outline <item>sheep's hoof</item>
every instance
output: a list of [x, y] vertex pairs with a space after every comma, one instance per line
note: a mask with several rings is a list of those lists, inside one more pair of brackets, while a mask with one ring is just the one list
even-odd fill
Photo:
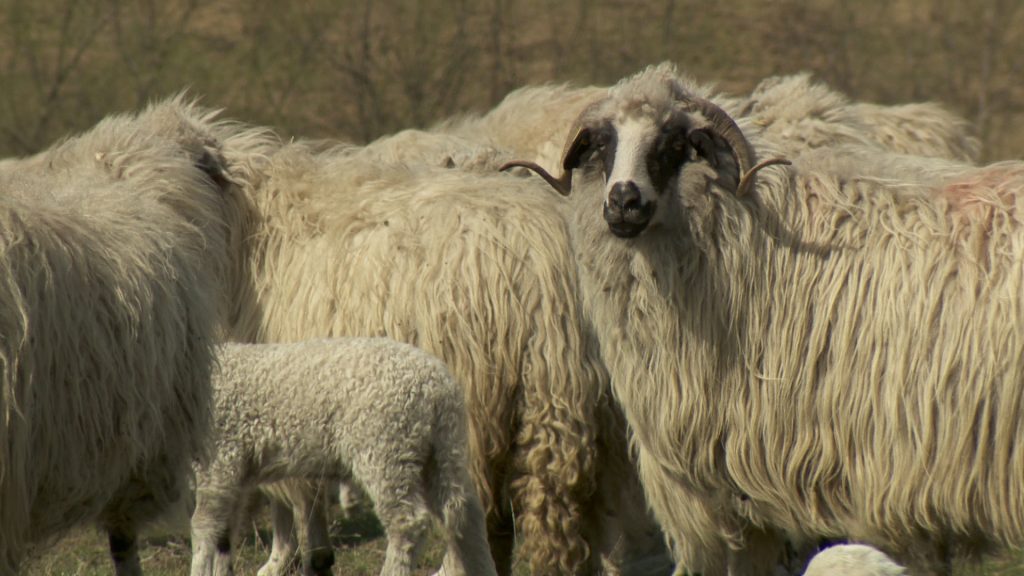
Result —
[[310, 553], [309, 564], [310, 573], [316, 576], [332, 576], [332, 571], [331, 569], [335, 562], [335, 558], [333, 550], [315, 550]]

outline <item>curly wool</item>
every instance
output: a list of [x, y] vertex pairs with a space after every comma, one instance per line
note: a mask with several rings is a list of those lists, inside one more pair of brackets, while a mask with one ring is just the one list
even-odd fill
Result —
[[430, 513], [441, 519], [450, 548], [445, 563], [446, 574], [483, 575], [496, 573], [487, 546], [484, 513], [466, 468], [467, 450], [466, 422], [461, 389], [438, 359], [414, 347], [385, 339], [354, 338], [306, 341], [292, 344], [223, 344], [218, 350], [218, 368], [214, 374], [216, 437], [211, 461], [196, 468], [197, 505], [193, 520], [193, 576], [209, 574], [230, 565], [230, 553], [219, 546], [246, 500], [244, 492], [260, 483], [288, 478], [344, 478], [350, 469], [372, 499], [389, 539], [382, 574], [407, 574], [412, 568], [413, 552], [426, 535]]
[[905, 570], [880, 551], [871, 547], [863, 545], [850, 544], [833, 546], [818, 553], [809, 564], [803, 576], [903, 576]]

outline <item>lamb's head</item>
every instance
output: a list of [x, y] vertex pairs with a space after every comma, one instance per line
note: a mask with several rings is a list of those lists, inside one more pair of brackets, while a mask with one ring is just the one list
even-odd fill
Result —
[[[581, 113], [570, 132], [562, 157], [563, 174], [557, 179], [532, 162], [514, 162], [506, 165], [527, 167], [537, 172], [560, 193], [567, 195], [574, 189], [584, 193], [604, 192], [603, 216], [612, 233], [623, 238], [635, 237], [666, 215], [658, 206], [671, 191], [678, 190], [688, 165], [705, 165], [714, 171], [714, 182], [741, 196], [752, 184], [752, 175], [761, 166], [753, 166], [754, 154], [750, 145], [732, 118], [676, 73], [674, 66], [663, 64], [649, 68], [611, 88], [606, 97], [592, 104]], [[706, 175], [693, 174], [694, 178], [707, 179]]]

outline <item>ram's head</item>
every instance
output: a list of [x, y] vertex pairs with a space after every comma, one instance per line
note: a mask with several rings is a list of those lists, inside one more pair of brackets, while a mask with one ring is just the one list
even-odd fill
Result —
[[521, 166], [535, 171], [561, 194], [568, 195], [573, 189], [573, 174], [578, 171], [577, 186], [589, 188], [600, 182], [604, 193], [603, 216], [613, 234], [625, 238], [637, 236], [658, 216], [659, 201], [670, 191], [677, 189], [679, 178], [686, 163], [707, 162], [716, 172], [718, 182], [726, 182], [735, 194], [742, 195], [753, 185], [753, 175], [760, 167], [786, 161], [775, 159], [754, 166], [754, 152], [734, 120], [714, 103], [687, 90], [671, 67], [659, 66], [645, 71], [611, 88], [607, 97], [592, 104], [580, 114], [570, 132], [562, 157], [562, 174], [556, 178], [533, 162], [520, 161], [510, 162], [503, 167]]

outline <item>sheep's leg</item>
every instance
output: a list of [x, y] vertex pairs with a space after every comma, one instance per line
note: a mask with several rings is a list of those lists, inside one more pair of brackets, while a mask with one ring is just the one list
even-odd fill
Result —
[[348, 518], [359, 503], [362, 497], [361, 493], [353, 478], [349, 477], [339, 482], [338, 496], [339, 504], [341, 508], [344, 518]]
[[114, 565], [114, 571], [117, 576], [142, 576], [142, 570], [138, 553], [137, 533], [134, 526], [119, 525], [107, 528], [109, 549]]
[[329, 535], [327, 513], [327, 503], [322, 493], [316, 494], [306, 492], [296, 501], [294, 511], [298, 513], [298, 525], [303, 532], [304, 538], [299, 538], [302, 549], [303, 573], [307, 576], [330, 576], [332, 572], [331, 568], [335, 561], [333, 549]]
[[749, 526], [744, 529], [744, 548], [738, 551], [732, 551], [729, 556], [729, 574], [739, 576], [774, 576], [780, 572], [791, 573], [787, 568], [790, 549], [782, 536], [773, 530], [764, 530]]
[[176, 467], [169, 465], [167, 455], [161, 454], [122, 485], [106, 505], [101, 517], [101, 526], [107, 532], [109, 549], [114, 565], [115, 574], [119, 576], [142, 576], [142, 570], [139, 559], [137, 536], [138, 527], [168, 508], [180, 495], [183, 478]]
[[368, 494], [375, 503], [375, 511], [385, 530], [388, 541], [384, 563], [379, 576], [411, 576], [418, 550], [430, 525], [430, 514], [421, 485], [422, 479], [420, 470], [410, 475], [408, 466], [369, 465], [378, 475], [356, 471], [358, 477], [368, 480], [365, 485]]
[[902, 549], [894, 551], [894, 555], [900, 563], [906, 567], [907, 573], [916, 576], [953, 576], [953, 555], [950, 545], [943, 539], [932, 539], [925, 537], [911, 539]]
[[486, 526], [483, 508], [474, 491], [474, 488], [467, 475], [464, 482], [464, 493], [468, 496], [462, 505], [458, 517], [445, 519], [449, 539], [447, 552], [444, 558], [441, 573], [445, 576], [472, 576], [495, 573], [494, 563], [485, 538]]
[[196, 490], [196, 507], [192, 517], [192, 557], [191, 576], [229, 576], [233, 574], [232, 559], [232, 531], [241, 499], [240, 490], [235, 486], [219, 489], [201, 484]]
[[258, 576], [282, 576], [287, 573], [296, 558], [298, 547], [294, 525], [292, 507], [271, 497], [270, 501], [272, 528], [272, 550], [269, 558], [258, 571]]
[[488, 542], [498, 575], [503, 576], [512, 576], [513, 553], [515, 542], [514, 526], [511, 519], [504, 516], [498, 517], [492, 517], [489, 522], [487, 533]]
[[675, 564], [660, 527], [649, 512], [635, 464], [629, 457], [625, 418], [615, 406], [605, 406], [602, 411], [606, 420], [598, 428], [603, 434], [599, 444], [601, 459], [597, 465], [597, 491], [586, 508], [582, 522], [584, 537], [591, 546], [591, 561], [599, 561], [601, 565], [597, 572], [606, 576], [668, 576], [673, 573]]

